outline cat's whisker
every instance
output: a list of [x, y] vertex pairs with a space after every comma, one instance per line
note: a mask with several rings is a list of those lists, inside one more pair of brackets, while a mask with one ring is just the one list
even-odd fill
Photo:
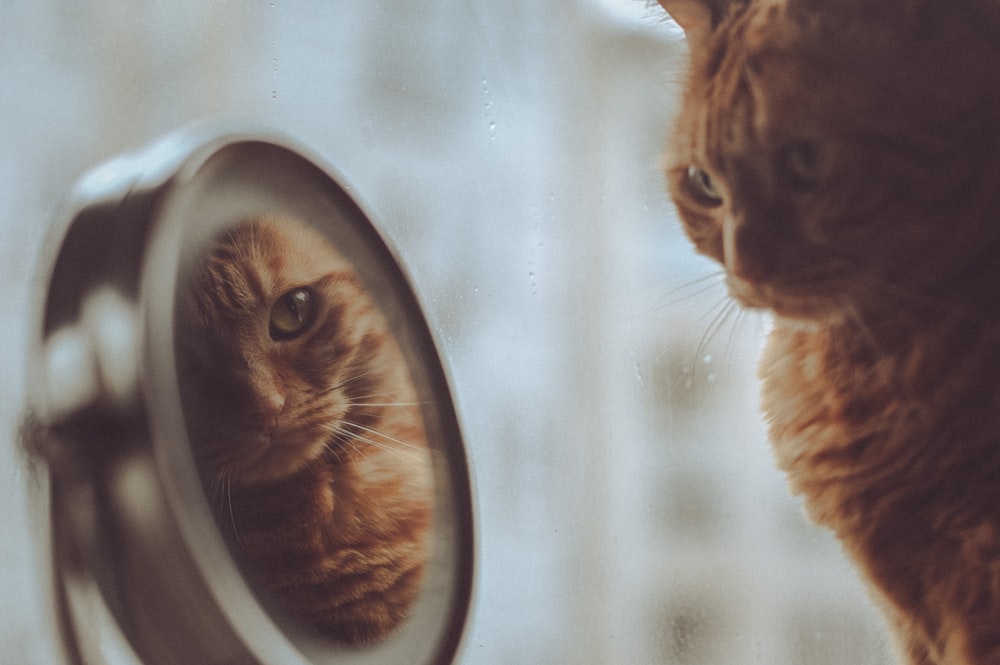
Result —
[[712, 285], [722, 285], [722, 280], [726, 274], [724, 269], [717, 269], [688, 281], [676, 287], [667, 293], [668, 296], [674, 296], [686, 289], [700, 285], [709, 280], [719, 280]]
[[729, 360], [734, 345], [737, 338], [742, 338], [743, 336], [739, 334], [742, 324], [746, 321], [749, 311], [741, 307], [737, 307], [735, 318], [733, 321], [732, 328], [720, 363], [723, 368], [729, 365]]
[[221, 504], [222, 500], [222, 484], [225, 471], [223, 470], [218, 471], [214, 476], [208, 498], [210, 505], [214, 507], [217, 501]]
[[[344, 424], [355, 429], [350, 439], [359, 440], [408, 459], [419, 460], [426, 454], [426, 447], [407, 442], [374, 429], [357, 423], [346, 421]], [[401, 446], [409, 450], [400, 449], [395, 446]], [[372, 435], [367, 437], [363, 432]]]
[[378, 408], [406, 407], [423, 406], [428, 404], [428, 402], [360, 402], [351, 401], [351, 406], [360, 407], [380, 407]]
[[361, 447], [356, 443], [357, 439], [352, 438], [346, 441], [345, 444], [351, 450], [356, 453], [360, 455], [365, 454]]
[[[362, 456], [364, 455], [364, 451], [357, 444], [358, 437], [352, 435], [337, 440], [335, 446], [333, 442], [329, 442], [326, 447], [340, 462], [344, 461], [339, 454], [342, 452], [352, 452]], [[367, 443], [365, 439], [361, 438], [361, 440]]]
[[[423, 460], [423, 456], [411, 451], [403, 450], [386, 444], [365, 436], [357, 435], [355, 440], [387, 452], [401, 459], [419, 464]], [[358, 452], [362, 454], [362, 450], [352, 443], [352, 447]]]
[[[333, 392], [340, 390], [349, 390], [351, 385], [376, 373], [382, 370], [373, 370], [370, 372], [366, 372], [355, 375], [335, 385], [321, 390], [316, 393], [316, 397], [321, 397]], [[388, 393], [373, 393], [361, 397], [364, 398], [374, 396], [386, 396]]]
[[224, 472], [225, 498], [233, 534], [236, 543], [242, 546], [243, 544], [236, 522], [232, 499], [232, 476], [227, 466]]
[[[408, 402], [406, 401], [396, 401], [391, 394], [374, 394], [376, 395], [360, 396], [350, 399], [349, 404], [351, 409], [357, 408], [361, 409], [372, 408], [392, 410], [409, 411], [413, 416], [405, 421], [411, 424], [417, 424], [422, 422], [418, 411], [413, 410], [426, 405], [429, 402], [417, 401]], [[386, 401], [354, 401], [359, 400], [369, 399], [373, 397], [379, 397], [386, 398]]]
[[392, 436], [373, 428], [365, 426], [355, 422], [349, 421], [344, 421], [345, 425], [352, 428], [379, 436], [386, 440], [399, 445], [421, 451], [425, 450], [424, 446], [412, 443]]
[[322, 395], [327, 394], [345, 388], [361, 379], [376, 373], [385, 371], [381, 368], [377, 367], [371, 367], [365, 371], [352, 375], [340, 383], [322, 390], [317, 394]]
[[352, 433], [349, 431], [339, 422], [327, 423], [321, 423], [321, 429], [331, 435], [331, 440], [327, 442], [328, 448], [333, 442], [340, 443], [349, 439]]
[[[373, 429], [364, 427], [349, 421], [343, 421], [335, 427], [325, 427], [325, 429], [333, 435], [333, 439], [325, 444], [326, 449], [330, 451], [339, 461], [343, 462], [339, 452], [346, 448], [360, 454], [364, 452], [356, 443], [359, 441], [410, 459], [418, 459], [412, 453], [388, 445], [354, 430], [348, 429], [349, 426], [359, 428], [391, 440], [388, 436]], [[394, 441], [400, 445], [413, 445], [400, 441]], [[419, 449], [419, 446], [412, 446]]]
[[364, 400], [377, 398], [393, 404], [399, 403], [394, 393], [386, 391], [380, 391], [365, 394], [355, 395], [348, 395], [352, 403], [353, 404], [357, 403], [356, 400]]
[[[731, 319], [735, 311], [736, 315], [733, 331], [725, 348], [719, 367], [725, 367], [736, 335], [736, 326], [745, 313], [736, 301], [729, 299], [713, 320], [710, 329], [706, 332], [707, 340], [704, 345], [699, 345], [696, 355], [696, 360], [701, 357], [710, 342]], [[708, 384], [699, 412], [699, 419], [703, 416], [718, 383], [718, 375], [716, 371], [706, 377]], [[691, 374], [694, 376], [694, 369]]]
[[324, 448], [332, 454], [336, 458], [338, 462], [343, 463], [344, 460], [340, 457], [340, 452], [331, 440], [324, 443]]
[[[707, 274], [685, 283], [668, 292], [664, 297], [671, 298], [663, 303], [654, 306], [629, 318], [634, 319], [644, 317], [648, 315], [696, 298], [716, 289], [725, 287], [723, 280], [726, 271], [720, 270]], [[706, 285], [707, 280], [712, 282]], [[682, 293], [688, 290], [690, 292]]]
[[226, 504], [227, 482], [232, 472], [230, 463], [225, 462], [220, 465], [218, 470], [214, 477], [209, 497], [210, 505], [224, 510]]
[[713, 306], [698, 322], [715, 312], [708, 324], [696, 347], [692, 368], [693, 374], [712, 341], [724, 326], [725, 323], [735, 310], [739, 309], [739, 304], [727, 295]]

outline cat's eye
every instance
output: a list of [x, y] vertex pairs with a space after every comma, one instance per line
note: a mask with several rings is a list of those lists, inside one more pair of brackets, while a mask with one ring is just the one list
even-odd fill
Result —
[[[460, 643], [470, 602], [473, 561], [471, 489], [465, 449], [444, 365], [412, 282], [372, 219], [331, 171], [285, 140], [251, 133], [209, 134], [190, 129], [99, 168], [80, 182], [67, 222], [56, 227], [42, 275], [48, 287], [35, 345], [32, 417], [24, 430], [45, 489], [46, 544], [54, 566], [52, 608], [76, 663], [105, 662], [104, 653], [136, 654], [120, 662], [168, 665], [195, 663], [281, 664], [432, 665], [451, 663]], [[291, 339], [316, 326], [320, 307], [337, 303], [338, 331], [314, 330], [308, 344], [274, 347], [266, 337], [240, 327], [268, 305], [260, 270], [286, 270], [285, 283], [310, 285], [289, 290], [271, 302], [268, 325], [273, 339]], [[206, 380], [187, 380], [193, 365]]]
[[703, 169], [693, 165], [689, 165], [685, 172], [685, 183], [688, 191], [698, 203], [706, 207], [718, 207], [723, 203], [722, 194], [709, 173]]
[[269, 332], [272, 339], [277, 340], [287, 340], [297, 337], [309, 329], [316, 319], [317, 307], [312, 290], [307, 287], [299, 287], [288, 292], [279, 297], [271, 308], [269, 323]]

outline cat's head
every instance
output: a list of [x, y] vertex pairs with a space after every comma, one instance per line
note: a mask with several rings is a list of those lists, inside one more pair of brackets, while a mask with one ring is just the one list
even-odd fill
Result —
[[179, 370], [184, 408], [196, 455], [210, 473], [221, 473], [241, 484], [285, 479], [325, 453], [346, 459], [357, 451], [347, 444], [352, 433], [346, 421], [364, 425], [365, 412], [356, 405], [368, 401], [382, 374], [379, 351], [385, 335], [384, 322], [347, 261], [334, 252], [320, 233], [294, 220], [261, 218], [239, 224], [219, 239], [202, 262], [179, 307], [178, 344]]
[[1000, 185], [1000, 40], [1000, 6], [990, 0], [878, 0], [659, 0], [685, 32], [692, 56], [683, 100], [665, 161], [669, 187], [687, 233], [699, 251], [724, 265], [729, 292], [746, 306], [771, 309], [780, 315], [803, 320], [828, 320], [843, 316], [844, 307], [867, 311], [948, 291], [975, 262], [996, 261], [998, 230], [994, 228]]

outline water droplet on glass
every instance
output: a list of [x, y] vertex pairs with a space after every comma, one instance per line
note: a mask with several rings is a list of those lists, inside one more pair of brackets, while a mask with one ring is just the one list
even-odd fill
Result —
[[703, 358], [703, 362], [706, 364], [711, 364], [713, 360], [713, 356], [710, 354], [706, 354]]
[[485, 100], [483, 116], [484, 120], [487, 122], [491, 141], [495, 140], [496, 124], [492, 114], [493, 103], [487, 79], [482, 79], [482, 90]]
[[645, 387], [644, 380], [644, 376], [639, 362], [635, 361], [633, 365], [634, 374], [637, 381], [641, 389]]

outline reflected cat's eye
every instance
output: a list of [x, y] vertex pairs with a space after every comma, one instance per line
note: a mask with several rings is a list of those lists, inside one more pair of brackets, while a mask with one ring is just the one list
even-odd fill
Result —
[[722, 204], [722, 198], [721, 193], [716, 186], [711, 177], [706, 171], [696, 166], [692, 165], [687, 168], [685, 175], [686, 186], [690, 194], [702, 205], [708, 207], [716, 207]]
[[281, 296], [272, 307], [270, 315], [269, 330], [271, 338], [277, 341], [291, 339], [305, 332], [314, 322], [316, 314], [316, 306], [314, 294], [311, 290], [305, 287], [299, 287]]

